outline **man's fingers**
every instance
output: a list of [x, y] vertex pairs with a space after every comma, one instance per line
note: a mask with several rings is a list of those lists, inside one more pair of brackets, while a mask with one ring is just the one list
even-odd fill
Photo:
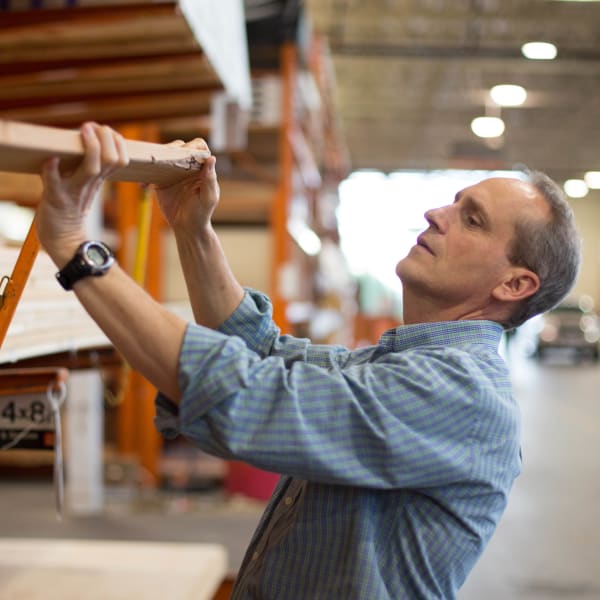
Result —
[[85, 179], [91, 176], [98, 176], [101, 171], [101, 146], [96, 131], [97, 125], [92, 123], [85, 123], [80, 130], [85, 152], [84, 158], [80, 166], [73, 174], [73, 179]]
[[106, 177], [120, 167], [127, 166], [129, 159], [126, 144], [121, 135], [108, 126], [104, 126], [90, 122], [84, 124], [81, 129], [82, 140], [85, 148], [85, 157], [80, 166], [73, 175], [73, 180], [82, 181], [94, 177]]
[[118, 156], [117, 167], [126, 167], [129, 163], [129, 156], [125, 140], [121, 134], [114, 132], [114, 140]]
[[60, 184], [61, 178], [59, 170], [59, 165], [60, 159], [57, 157], [53, 157], [44, 162], [42, 168], [41, 177], [45, 188], [51, 188], [55, 187]]
[[122, 155], [124, 151], [126, 160], [126, 151], [124, 146], [120, 146], [118, 140], [119, 134], [111, 128], [107, 126], [98, 126], [96, 129], [96, 134], [100, 143], [100, 155], [101, 175], [106, 176], [120, 166], [123, 159]]

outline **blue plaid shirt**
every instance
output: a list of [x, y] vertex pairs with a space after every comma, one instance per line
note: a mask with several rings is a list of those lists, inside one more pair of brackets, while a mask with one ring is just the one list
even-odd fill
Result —
[[488, 542], [504, 510], [511, 485], [520, 471], [519, 410], [512, 396], [508, 370], [497, 352], [502, 329], [491, 321], [452, 321], [404, 326], [384, 333], [377, 345], [352, 351], [338, 346], [313, 345], [309, 341], [281, 335], [271, 318], [271, 304], [264, 295], [248, 290], [241, 305], [217, 332], [195, 325], [188, 325], [180, 357], [179, 382], [183, 395], [179, 410], [163, 396], [157, 399], [157, 426], [166, 436], [180, 433], [208, 452], [229, 459], [243, 460], [263, 469], [283, 474], [260, 522], [241, 567], [232, 599], [315, 600], [452, 599]]

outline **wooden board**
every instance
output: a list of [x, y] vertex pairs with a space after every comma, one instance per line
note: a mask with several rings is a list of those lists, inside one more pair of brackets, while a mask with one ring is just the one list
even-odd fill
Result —
[[33, 600], [127, 600], [134, 598], [148, 600], [181, 599], [211, 600], [227, 573], [228, 556], [225, 547], [219, 544], [162, 542], [56, 539], [26, 539], [0, 538], [0, 600], [12, 600], [18, 598]]
[[[55, 155], [61, 157], [61, 168], [71, 169], [81, 161], [84, 151], [79, 131], [31, 124], [0, 119], [0, 171], [23, 173], [40, 173], [44, 162]], [[127, 167], [117, 170], [109, 179], [120, 181], [131, 181], [144, 183], [171, 184], [189, 175], [191, 171], [199, 169], [210, 153], [206, 151], [191, 151], [187, 149], [169, 147], [164, 145], [138, 141], [126, 140], [130, 161]]]

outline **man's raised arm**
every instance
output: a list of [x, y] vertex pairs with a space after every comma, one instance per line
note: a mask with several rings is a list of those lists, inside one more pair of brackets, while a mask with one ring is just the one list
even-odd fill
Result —
[[[186, 328], [185, 321], [168, 312], [164, 307], [155, 301], [114, 263], [103, 271], [103, 276], [76, 276], [69, 281], [67, 288], [73, 290], [84, 307], [130, 364], [147, 378], [161, 391], [176, 402], [180, 395], [177, 377], [179, 355]], [[81, 128], [85, 156], [80, 166], [73, 173], [63, 174], [59, 171], [59, 159], [52, 159], [46, 164], [42, 176], [45, 187], [36, 214], [36, 223], [39, 240], [59, 269], [71, 264], [83, 242], [86, 242], [85, 217], [105, 180], [115, 169], [127, 165], [129, 159], [122, 137], [110, 128], [88, 123]]]
[[[186, 179], [166, 188], [157, 187], [157, 198], [162, 211], [174, 232], [181, 264], [192, 308], [196, 322], [207, 327], [216, 328], [227, 319], [240, 303], [245, 292], [234, 276], [228, 263], [222, 246], [211, 223], [213, 213], [218, 203], [220, 194], [215, 167], [216, 158], [210, 156], [204, 163], [201, 169]], [[202, 149], [209, 149], [204, 140], [197, 139], [185, 144], [179, 140], [172, 145]]]

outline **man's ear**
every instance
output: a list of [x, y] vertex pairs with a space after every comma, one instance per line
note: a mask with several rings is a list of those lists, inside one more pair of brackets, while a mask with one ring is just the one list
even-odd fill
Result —
[[492, 290], [492, 296], [497, 300], [508, 302], [520, 301], [533, 295], [539, 289], [540, 285], [539, 277], [532, 271], [523, 267], [513, 267], [507, 275], [505, 279]]

